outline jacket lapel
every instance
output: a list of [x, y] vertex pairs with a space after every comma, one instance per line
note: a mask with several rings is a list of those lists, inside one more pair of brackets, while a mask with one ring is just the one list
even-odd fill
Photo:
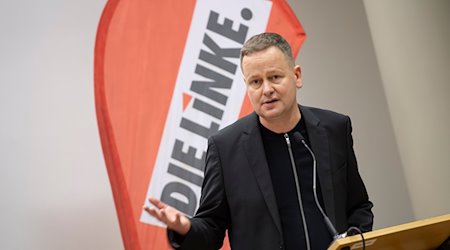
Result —
[[317, 172], [320, 183], [323, 199], [325, 207], [325, 211], [327, 215], [334, 224], [335, 222], [334, 201], [332, 179], [331, 169], [330, 162], [330, 154], [328, 146], [328, 137], [324, 128], [320, 126], [320, 120], [313, 114], [309, 108], [300, 105], [300, 109], [302, 114], [302, 119], [305, 119], [305, 122], [311, 146], [316, 158]]
[[254, 174], [260, 190], [263, 195], [265, 202], [277, 228], [282, 235], [281, 223], [280, 219], [277, 205], [270, 174], [265, 155], [265, 153], [260, 131], [257, 119], [258, 119], [257, 115], [253, 113], [250, 118], [251, 118], [249, 123], [246, 124], [248, 125], [243, 131], [244, 135], [243, 138], [245, 154], [249, 162], [250, 167], [253, 173]]

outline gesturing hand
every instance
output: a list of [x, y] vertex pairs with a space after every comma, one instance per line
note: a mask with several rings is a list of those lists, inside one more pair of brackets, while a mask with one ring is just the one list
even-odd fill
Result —
[[178, 210], [166, 204], [155, 198], [149, 197], [149, 202], [155, 206], [151, 207], [144, 206], [144, 210], [157, 219], [167, 225], [168, 228], [176, 232], [181, 235], [186, 235], [189, 230], [191, 226], [190, 220]]

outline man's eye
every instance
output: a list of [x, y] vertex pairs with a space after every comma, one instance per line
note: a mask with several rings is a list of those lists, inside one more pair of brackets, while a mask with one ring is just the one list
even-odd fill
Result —
[[280, 79], [280, 76], [279, 75], [275, 75], [271, 77], [273, 81], [274, 80], [275, 81]]
[[259, 87], [261, 84], [261, 80], [251, 80], [250, 83], [251, 86], [254, 87]]

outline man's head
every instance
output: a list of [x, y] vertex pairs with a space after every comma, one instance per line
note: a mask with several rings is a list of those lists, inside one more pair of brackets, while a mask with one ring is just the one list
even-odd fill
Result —
[[302, 87], [301, 74], [300, 66], [294, 64], [289, 44], [282, 37], [277, 34], [271, 33], [264, 33], [251, 38], [246, 42], [241, 50], [241, 68], [243, 73], [249, 99], [262, 124], [267, 128], [275, 132], [287, 132], [296, 125], [300, 118], [300, 113], [297, 106], [296, 95], [296, 90]]
[[242, 68], [242, 61], [244, 57], [249, 55], [255, 52], [261, 51], [273, 46], [279, 49], [286, 57], [289, 63], [289, 65], [293, 67], [295, 63], [292, 55], [292, 51], [290, 46], [288, 42], [284, 38], [278, 34], [274, 33], [261, 33], [254, 36], [247, 40], [241, 49], [240, 54], [240, 58], [241, 66]]

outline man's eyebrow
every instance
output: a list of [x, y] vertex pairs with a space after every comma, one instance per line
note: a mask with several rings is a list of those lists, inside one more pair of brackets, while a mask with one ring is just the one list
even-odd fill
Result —
[[284, 72], [280, 69], [274, 68], [275, 69], [271, 69], [267, 70], [268, 75], [269, 74], [278, 73], [282, 73]]
[[262, 77], [256, 76], [248, 76], [250, 77], [245, 78], [247, 77], [244, 77], [244, 80], [247, 81], [253, 81], [253, 80], [261, 78]]

